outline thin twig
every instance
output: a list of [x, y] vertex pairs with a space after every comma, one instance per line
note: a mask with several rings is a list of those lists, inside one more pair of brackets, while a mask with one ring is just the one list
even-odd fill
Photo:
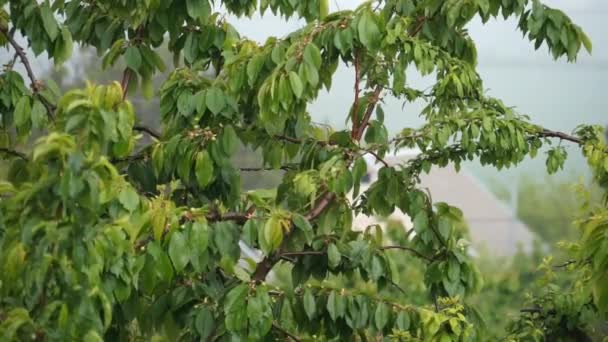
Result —
[[360, 90], [360, 76], [361, 78], [360, 69], [360, 65], [359, 56], [356, 51], [354, 57], [355, 77], [355, 81], [354, 88], [355, 96], [352, 108], [351, 118], [352, 122], [352, 131], [351, 136], [355, 140], [359, 133], [358, 117], [359, 102]]
[[328, 253], [325, 251], [303, 251], [299, 252], [285, 252], [281, 253], [282, 258], [284, 256], [288, 257], [293, 256], [308, 256], [306, 255], [319, 256], [325, 255]]
[[290, 339], [294, 341], [299, 342], [301, 341], [301, 339], [294, 335], [290, 333], [278, 325], [277, 323], [273, 322], [272, 326], [273, 328], [274, 329], [280, 332], [286, 336]]
[[[257, 282], [262, 282], [277, 262], [281, 260], [281, 256], [287, 241], [288, 241], [291, 234], [287, 233], [283, 240], [282, 246], [280, 247], [278, 252], [266, 257], [256, 265], [256, 269], [252, 277], [253, 280]], [[328, 192], [321, 198], [305, 217], [309, 221], [313, 220], [319, 217], [324, 211], [333, 201], [337, 195]], [[292, 223], [291, 231], [293, 231], [293, 221]]]
[[270, 171], [275, 171], [280, 170], [287, 171], [295, 169], [295, 167], [290, 165], [283, 165], [278, 168], [266, 167], [245, 167], [239, 168], [240, 171], [245, 172], [251, 172]]
[[157, 139], [157, 140], [161, 140], [161, 133], [160, 133], [149, 127], [141, 125], [135, 125], [133, 128], [133, 130], [141, 132], [144, 132]]
[[427, 18], [423, 16], [418, 18], [418, 23], [410, 35], [410, 36], [415, 37], [422, 29], [427, 19]]
[[13, 68], [16, 62], [19, 57], [19, 54], [17, 53], [15, 53], [12, 60], [7, 64], [7, 67], [10, 71]]
[[558, 138], [579, 144], [582, 144], [583, 142], [581, 139], [568, 134], [562, 132], [554, 131], [547, 129], [543, 129], [543, 131], [538, 135], [541, 137], [551, 137]]
[[[544, 310], [542, 308], [538, 307], [535, 308], [525, 308], [520, 310], [521, 313], [542, 314]], [[558, 312], [555, 311], [557, 310], [551, 309], [545, 312], [549, 315], [554, 315]]]
[[416, 250], [415, 249], [403, 246], [386, 246], [379, 248], [382, 250], [402, 250], [407, 251], [415, 255], [420, 258], [425, 260], [429, 262], [433, 262], [434, 260], [433, 258], [429, 257], [426, 256]]
[[18, 151], [6, 148], [0, 148], [0, 153], [2, 153], [13, 156], [18, 157], [26, 161], [28, 160], [27, 156], [23, 153]]
[[121, 82], [121, 86], [123, 93], [123, 101], [126, 99], [128, 87], [132, 76], [131, 77], [132, 70], [131, 72], [130, 68], [126, 67], [123, 72]]
[[377, 85], [373, 93], [361, 123], [358, 128], [357, 134], [358, 135], [354, 136], [356, 140], [360, 140], [362, 137], [365, 130], [369, 123], [372, 114], [378, 101], [379, 101], [382, 88], [380, 85]]
[[[15, 50], [16, 54], [18, 55], [21, 62], [24, 66], [27, 74], [31, 82], [31, 87], [34, 94], [38, 95], [38, 97], [47, 110], [47, 114], [50, 120], [54, 122], [54, 106], [50, 103], [42, 96], [40, 96], [39, 92], [42, 86], [41, 82], [36, 78], [31, 67], [31, 65], [25, 53], [25, 50], [18, 44], [14, 38], [12, 33], [10, 33], [5, 29], [1, 29], [0, 33], [4, 34], [8, 40], [10, 44]], [[15, 32], [12, 29], [11, 32]]]
[[368, 154], [371, 154], [375, 159], [385, 165], [385, 167], [389, 167], [390, 165], [374, 151], [372, 150], [366, 150], [367, 155]]

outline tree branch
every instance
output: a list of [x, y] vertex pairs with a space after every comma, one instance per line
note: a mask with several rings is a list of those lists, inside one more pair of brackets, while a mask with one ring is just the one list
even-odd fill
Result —
[[27, 156], [23, 153], [18, 151], [6, 148], [0, 148], [0, 153], [2, 153], [16, 157], [18, 157], [26, 161], [28, 161], [28, 160]]
[[245, 172], [251, 172], [270, 171], [275, 171], [279, 170], [288, 171], [295, 169], [295, 167], [288, 165], [283, 165], [278, 169], [277, 169], [269, 167], [266, 168], [262, 167], [254, 168], [256, 167], [245, 167], [239, 168], [240, 171]]
[[149, 127], [141, 125], [135, 125], [133, 128], [133, 130], [146, 133], [151, 136], [157, 139], [157, 140], [161, 140], [161, 133], [160, 133]]
[[424, 255], [416, 250], [415, 249], [403, 246], [386, 246], [379, 248], [382, 250], [400, 250], [407, 251], [422, 259], [423, 259], [429, 262], [433, 262], [435, 260], [432, 258]]
[[583, 144], [583, 141], [579, 138], [562, 132], [549, 130], [550, 129], [543, 129], [543, 131], [538, 135], [541, 137], [549, 137], [558, 138], [579, 144]]
[[[13, 36], [14, 35], [10, 33], [5, 29], [0, 30], [0, 31], [8, 40], [10, 44], [15, 50], [16, 54], [18, 55], [21, 62], [24, 66], [26, 70], [27, 75], [31, 82], [31, 87], [34, 94], [37, 95], [40, 100], [47, 110], [47, 114], [50, 120], [54, 122], [54, 106], [50, 103], [42, 96], [39, 95], [39, 92], [43, 84], [35, 77], [29, 61], [25, 53], [25, 51], [16, 41]], [[11, 32], [15, 32], [12, 29]]]
[[230, 221], [234, 221], [238, 224], [245, 224], [248, 220], [252, 218], [253, 213], [248, 212], [246, 213], [230, 212], [222, 214], [216, 212], [207, 215], [206, 218], [209, 222]]
[[281, 328], [277, 323], [273, 322], [272, 324], [272, 328], [280, 332], [290, 339], [296, 342], [300, 342], [301, 340], [301, 339], [285, 330], [286, 329]]
[[121, 82], [121, 86], [123, 93], [123, 102], [126, 98], [127, 94], [127, 90], [131, 79], [131, 75], [132, 71], [127, 67], [126, 67], [123, 72]]
[[385, 167], [390, 167], [390, 165], [374, 151], [372, 150], [366, 150], [366, 153], [370, 154], [375, 157], [375, 159], [385, 165]]
[[[252, 206], [248, 212], [244, 213], [231, 212], [220, 214], [216, 212], [205, 215], [208, 222], [233, 221], [241, 225], [245, 223], [252, 218], [254, 209]], [[153, 236], [149, 236], [136, 242], [134, 246], [135, 249], [139, 249], [145, 246], [149, 242], [154, 240]], [[191, 219], [191, 217], [185, 216], [184, 219]], [[168, 232], [163, 232], [164, 235]]]
[[[252, 279], [257, 282], [261, 282], [265, 280], [268, 274], [277, 262], [281, 259], [286, 243], [289, 239], [291, 233], [287, 233], [283, 240], [282, 244], [279, 248], [278, 252], [266, 257], [260, 262], [259, 262], [253, 275], [252, 274]], [[331, 204], [335, 197], [335, 194], [327, 192], [317, 203], [314, 208], [309, 211], [305, 218], [310, 221], [319, 217], [327, 207]], [[290, 232], [294, 231], [294, 224], [292, 221]]]
[[410, 34], [410, 36], [414, 37], [418, 35], [418, 34], [422, 29], [428, 17], [422, 16], [418, 18], [418, 22], [416, 27], [414, 29]]
[[285, 252], [281, 253], [281, 257], [285, 257], [296, 256], [294, 257], [300, 256], [304, 256], [309, 255], [320, 256], [325, 255], [328, 253], [325, 251], [303, 251], [299, 252]]
[[352, 129], [351, 136], [353, 139], [357, 139], [359, 129], [358, 120], [357, 116], [358, 116], [359, 103], [360, 89], [360, 63], [358, 54], [355, 50], [354, 58], [355, 76], [355, 82], [354, 86], [355, 96], [352, 108], [351, 118], [352, 122]]
[[359, 141], [362, 137], [368, 124], [375, 107], [380, 98], [380, 94], [383, 88], [379, 85], [377, 85], [374, 91], [360, 125], [358, 126], [357, 133], [354, 137], [355, 140]]

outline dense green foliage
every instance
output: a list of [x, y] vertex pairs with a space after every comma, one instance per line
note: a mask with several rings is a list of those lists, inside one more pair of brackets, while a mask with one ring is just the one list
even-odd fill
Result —
[[[608, 186], [608, 155], [601, 128], [581, 125], [572, 135], [551, 131], [533, 124], [499, 100], [485, 96], [476, 67], [476, 47], [465, 27], [477, 15], [485, 22], [500, 15], [519, 18], [519, 29], [539, 47], [545, 44], [554, 57], [574, 61], [582, 47], [592, 50], [588, 38], [564, 13], [533, 0], [391, 0], [366, 2], [355, 10], [327, 14], [327, 0], [227, 0], [214, 2], [230, 13], [243, 16], [268, 9], [283, 16], [304, 18], [308, 24], [282, 39], [270, 38], [263, 45], [243, 38], [206, 0], [140, 1], [68, 1], [0, 0], [0, 44], [15, 51], [15, 58], [0, 75], [1, 152], [11, 162], [0, 188], [0, 331], [1, 340], [238, 340], [242, 339], [341, 340], [385, 338], [408, 341], [467, 341], [487, 339], [471, 297], [482, 287], [481, 274], [469, 256], [461, 210], [444, 203], [433, 203], [430, 195], [417, 187], [419, 173], [472, 158], [499, 168], [513, 166], [556, 138], [579, 144], [602, 188]], [[509, 340], [575, 340], [588, 336], [594, 319], [606, 317], [608, 300], [608, 210], [601, 206], [586, 208], [580, 241], [569, 246], [572, 283], [554, 283], [549, 275], [539, 295], [507, 332]], [[74, 43], [95, 47], [107, 68], [122, 60], [126, 66], [121, 80], [62, 92], [53, 82], [38, 80], [30, 68], [27, 53], [15, 38], [16, 31], [25, 36], [34, 55], [45, 52], [58, 65], [70, 58]], [[351, 123], [348, 130], [336, 131], [312, 123], [306, 107], [323, 88], [331, 89], [333, 74], [341, 62], [354, 69], [354, 101], [343, 114]], [[260, 151], [264, 164], [251, 167], [286, 171], [277, 189], [243, 191], [240, 174], [252, 168], [237, 167], [232, 158], [241, 144]], [[388, 139], [381, 99], [390, 95], [407, 101], [426, 100], [423, 127], [405, 128], [396, 138]], [[354, 212], [387, 216], [397, 207], [414, 219], [414, 234], [385, 234], [374, 226], [360, 232], [350, 229]], [[402, 167], [382, 167], [377, 181], [361, 194], [359, 184], [366, 171], [364, 154], [373, 154], [380, 164], [388, 150], [417, 145], [423, 153]], [[148, 97], [159, 96], [162, 135], [139, 124], [140, 117], [127, 97], [138, 88]], [[174, 55], [176, 67], [155, 93], [153, 77], [168, 68], [156, 50], [164, 43]], [[412, 88], [405, 75], [414, 71], [437, 78], [427, 91]], [[567, 155], [559, 145], [548, 150], [547, 171], [558, 171]], [[262, 252], [260, 260], [243, 255], [239, 242]], [[41, 133], [26, 154], [14, 148], [28, 140]], [[17, 60], [25, 66], [25, 76], [12, 70]], [[422, 282], [411, 283], [408, 274], [424, 274]], [[142, 145], [142, 133], [153, 136], [152, 142]], [[418, 298], [402, 294], [398, 289], [418, 293]]]

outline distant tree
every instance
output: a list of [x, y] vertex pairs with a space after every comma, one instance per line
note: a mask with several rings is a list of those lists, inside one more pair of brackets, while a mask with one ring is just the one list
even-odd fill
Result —
[[[0, 43], [16, 53], [0, 76], [1, 149], [11, 163], [0, 189], [0, 340], [271, 340], [343, 340], [464, 341], [485, 339], [478, 315], [468, 300], [481, 286], [480, 273], [468, 255], [460, 210], [445, 203], [436, 203], [418, 185], [420, 172], [473, 158], [499, 168], [513, 166], [555, 138], [579, 144], [602, 188], [608, 186], [608, 156], [600, 127], [582, 126], [572, 135], [548, 130], [533, 124], [497, 99], [486, 97], [476, 66], [476, 48], [465, 27], [476, 16], [486, 22], [500, 14], [519, 19], [519, 27], [539, 48], [544, 42], [556, 59], [564, 55], [573, 62], [581, 48], [592, 49], [587, 36], [564, 13], [534, 0], [401, 0], [365, 1], [358, 9], [328, 14], [328, 0], [223, 0], [70, 1], [0, 0]], [[569, 247], [574, 259], [568, 266], [575, 278], [571, 289], [547, 282], [544, 292], [509, 329], [509, 339], [578, 339], [589, 336], [590, 316], [605, 317], [608, 306], [608, 209], [589, 208], [580, 241]], [[92, 84], [65, 92], [51, 82], [36, 78], [27, 57], [45, 52], [58, 66], [70, 58], [74, 42], [97, 49], [105, 69], [121, 61], [126, 65], [120, 79], [105, 85]], [[353, 103], [343, 114], [351, 126], [341, 132], [313, 124], [306, 108], [323, 87], [330, 90], [334, 72], [341, 62], [355, 70]], [[211, 5], [239, 16], [270, 10], [283, 16], [303, 18], [308, 24], [282, 39], [270, 38], [263, 45], [243, 38]], [[410, 102], [422, 98], [428, 104], [421, 114], [427, 120], [421, 128], [405, 128], [396, 138], [388, 139], [381, 102], [389, 94]], [[414, 230], [408, 237], [387, 237], [375, 226], [360, 232], [350, 229], [354, 212], [387, 216], [397, 207], [413, 218]], [[148, 98], [159, 97], [161, 132], [139, 124], [146, 113], [137, 113], [128, 98], [138, 89]], [[242, 191], [242, 172], [282, 170], [279, 187]], [[387, 151], [417, 145], [423, 153], [401, 167], [390, 167], [382, 160]], [[232, 159], [240, 143], [262, 152], [263, 166], [242, 167]], [[404, 252], [416, 260], [425, 276], [404, 287], [404, 265], [394, 265]], [[360, 180], [366, 173], [366, 153], [385, 165], [370, 188], [360, 195]], [[153, 78], [168, 68], [157, 51], [164, 43], [174, 55], [177, 66], [155, 92]], [[413, 89], [406, 81], [407, 71], [436, 76], [436, 83], [427, 90]], [[549, 173], [560, 169], [566, 156], [564, 147], [549, 148], [547, 163]], [[17, 149], [36, 129], [45, 132], [28, 150]], [[424, 292], [427, 298], [409, 300], [398, 288]], [[31, 52], [18, 44], [15, 33], [25, 36]], [[12, 70], [16, 60], [26, 67], [24, 76]], [[136, 149], [143, 135], [153, 137], [145, 147]], [[248, 254], [256, 248], [263, 257]]]

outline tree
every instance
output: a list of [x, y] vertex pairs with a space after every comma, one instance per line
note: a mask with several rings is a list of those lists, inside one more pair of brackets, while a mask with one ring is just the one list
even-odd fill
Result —
[[[0, 203], [0, 333], [3, 340], [179, 340], [281, 339], [286, 340], [344, 340], [388, 337], [399, 340], [483, 340], [479, 316], [466, 299], [481, 286], [480, 274], [467, 252], [461, 211], [445, 203], [433, 203], [430, 195], [417, 187], [419, 173], [474, 157], [497, 168], [510, 167], [556, 139], [579, 144], [601, 186], [608, 185], [608, 158], [600, 127], [581, 126], [571, 135], [539, 127], [497, 99], [486, 97], [477, 71], [475, 46], [465, 27], [477, 15], [485, 22], [500, 15], [519, 18], [519, 28], [538, 47], [545, 44], [554, 57], [574, 61], [581, 47], [592, 50], [588, 37], [562, 12], [534, 0], [400, 0], [368, 1], [353, 11], [328, 13], [327, 0], [199, 1], [66, 1], [2, 0], [0, 14], [0, 43], [16, 53], [0, 77], [0, 109], [4, 138], [1, 151], [10, 161]], [[567, 306], [544, 295], [509, 331], [513, 338], [581, 337], [589, 326], [588, 313], [605, 318], [607, 307], [608, 211], [602, 206], [588, 216], [582, 238], [571, 250], [575, 259], [569, 266], [578, 274], [576, 292], [552, 292], [553, 299], [577, 295]], [[69, 59], [74, 42], [96, 48], [107, 68], [122, 59], [126, 66], [120, 80], [104, 85], [89, 84], [62, 94], [52, 82], [39, 80], [29, 66], [28, 55], [46, 53], [58, 65]], [[348, 130], [335, 131], [312, 124], [306, 108], [322, 88], [331, 89], [332, 76], [340, 62], [355, 69], [353, 105], [343, 113], [351, 123]], [[267, 11], [306, 20], [307, 26], [281, 39], [272, 38], [262, 45], [245, 39], [213, 8], [214, 4], [237, 16]], [[241, 191], [240, 170], [230, 159], [240, 142], [262, 152], [264, 169], [286, 170], [277, 189]], [[390, 140], [383, 122], [382, 98], [390, 94], [408, 102], [423, 98], [428, 104], [421, 114], [427, 121], [421, 128], [407, 128]], [[415, 233], [392, 242], [373, 226], [363, 232], [351, 231], [353, 211], [386, 216], [397, 207], [413, 218]], [[400, 253], [406, 253], [423, 265], [425, 298], [407, 302], [395, 263]], [[139, 89], [148, 97], [159, 96], [162, 133], [140, 125], [128, 95]], [[390, 149], [417, 145], [423, 153], [402, 167], [388, 167], [382, 158]], [[178, 64], [156, 93], [151, 78], [167, 67], [155, 50], [165, 42]], [[383, 167], [376, 182], [360, 195], [359, 182], [366, 172], [365, 154], [372, 154]], [[405, 74], [413, 71], [437, 77], [428, 92], [410, 87]], [[567, 154], [559, 145], [547, 151], [548, 172], [558, 171]], [[36, 129], [44, 132], [31, 149], [17, 150]], [[262, 252], [260, 260], [243, 256], [239, 242]], [[154, 137], [151, 144], [135, 149], [144, 134]], [[14, 37], [18, 31], [28, 40], [30, 53]], [[25, 77], [12, 69], [17, 60], [25, 66]], [[564, 325], [560, 318], [578, 318]]]

